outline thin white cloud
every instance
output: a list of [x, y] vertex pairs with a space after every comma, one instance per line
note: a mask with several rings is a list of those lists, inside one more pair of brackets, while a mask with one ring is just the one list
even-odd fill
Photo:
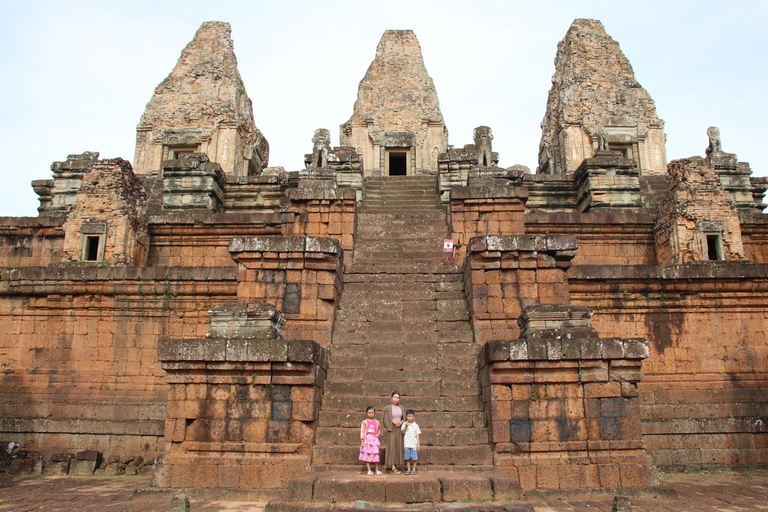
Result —
[[36, 215], [37, 199], [28, 182], [51, 177], [49, 164], [77, 151], [96, 150], [104, 157], [134, 158], [135, 127], [155, 87], [171, 71], [179, 55], [204, 20], [230, 21], [240, 71], [253, 102], [256, 122], [271, 143], [270, 164], [293, 170], [301, 168], [315, 128], [330, 128], [334, 145], [338, 144], [338, 126], [350, 117], [359, 83], [372, 59], [381, 34], [388, 28], [411, 28], [419, 37], [428, 70], [434, 80], [453, 145], [469, 144], [474, 126], [491, 125], [503, 167], [518, 163], [534, 169], [556, 48], [574, 17], [601, 18], [609, 34], [620, 43], [640, 82], [656, 101], [658, 115], [666, 121], [668, 160], [702, 154], [707, 144], [706, 130], [711, 124], [721, 127], [724, 150], [737, 153], [741, 160], [750, 162], [755, 175], [768, 175], [768, 158], [762, 150], [768, 74], [762, 53], [768, 41], [764, 27], [768, 13], [764, 0], [735, 2], [724, 8], [717, 2], [646, 2], [642, 5], [611, 2], [467, 2], [339, 1], [326, 2], [172, 2], [168, 3], [38, 2], [16, 3], [4, 9], [5, 30], [0, 33], [0, 42], [6, 50], [0, 90], [0, 150], [3, 157], [2, 215]]

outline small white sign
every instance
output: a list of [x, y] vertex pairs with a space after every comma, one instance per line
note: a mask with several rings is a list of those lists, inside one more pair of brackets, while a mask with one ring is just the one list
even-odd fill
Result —
[[445, 239], [444, 242], [444, 252], [453, 252], [454, 242], [452, 239]]

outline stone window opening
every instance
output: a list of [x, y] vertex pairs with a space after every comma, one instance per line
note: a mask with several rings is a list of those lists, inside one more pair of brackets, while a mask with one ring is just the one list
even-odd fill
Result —
[[720, 261], [724, 260], [722, 241], [720, 234], [713, 234], [704, 234], [704, 251], [710, 261]]
[[103, 261], [104, 257], [107, 230], [105, 222], [97, 221], [83, 222], [80, 228], [81, 239], [80, 244], [80, 261], [89, 262], [99, 262]]
[[103, 257], [102, 236], [98, 235], [85, 235], [83, 239], [82, 248], [82, 254], [81, 261], [100, 261]]

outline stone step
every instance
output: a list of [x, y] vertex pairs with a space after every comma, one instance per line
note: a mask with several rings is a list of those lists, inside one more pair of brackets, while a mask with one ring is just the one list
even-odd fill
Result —
[[[446, 265], [437, 266], [438, 272], [433, 272], [402, 274], [384, 274], [365, 272], [366, 268], [361, 268], [361, 272], [356, 272], [356, 265], [353, 264], [345, 268], [344, 277], [344, 283], [377, 283], [390, 284], [407, 283], [411, 284], [418, 283], [431, 283], [436, 291], [447, 291], [464, 290], [463, 276], [462, 272], [446, 272]], [[346, 284], [345, 289], [349, 288], [350, 285]]]
[[[438, 446], [424, 447], [419, 453], [419, 465], [493, 465], [493, 452], [490, 444], [484, 445], [454, 446]], [[359, 454], [359, 444], [352, 446], [328, 446], [314, 445], [312, 452], [312, 465], [339, 464], [350, 464], [358, 460]], [[380, 451], [380, 455], [383, 459], [385, 447]]]
[[337, 340], [330, 347], [330, 355], [332, 363], [335, 357], [340, 356], [366, 357], [372, 355], [379, 356], [400, 355], [404, 353], [418, 353], [426, 355], [437, 355], [446, 357], [455, 356], [475, 355], [479, 353], [480, 347], [471, 342], [471, 339], [458, 341], [446, 341], [440, 338], [439, 333], [429, 333], [434, 335], [428, 340], [417, 339], [412, 341], [388, 340], [377, 343], [348, 343]]
[[363, 347], [367, 350], [382, 350], [382, 345], [428, 341], [451, 343], [474, 343], [473, 329], [465, 322], [463, 326], [457, 326], [455, 330], [441, 332], [435, 331], [424, 333], [415, 332], [411, 333], [371, 333], [333, 332], [333, 348], [340, 346], [354, 346]]
[[407, 245], [397, 246], [393, 244], [378, 244], [373, 247], [362, 245], [357, 249], [354, 255], [354, 262], [361, 264], [376, 264], [379, 262], [406, 262], [410, 264], [417, 263], [425, 263], [440, 262], [444, 257], [442, 250], [433, 247], [422, 250], [414, 250], [411, 246]]
[[[485, 411], [477, 411], [425, 412], [417, 411], [417, 422], [422, 430], [437, 428], [441, 429], [454, 428], [466, 428], [483, 429], [487, 427]], [[364, 410], [358, 411], [321, 411], [318, 418], [318, 428], [325, 427], [359, 428], [365, 416]], [[411, 408], [406, 399], [402, 403], [404, 408]], [[389, 399], [380, 402], [382, 408], [389, 403]], [[379, 404], [371, 403], [370, 405], [376, 406]]]
[[[475, 412], [484, 410], [484, 405], [480, 396], [425, 397], [417, 395], [409, 396], [407, 400], [403, 399], [403, 408], [412, 409], [417, 412], [417, 419], [424, 412], [442, 412], [446, 411], [465, 412]], [[341, 411], [360, 411], [361, 415], [371, 403], [372, 397], [327, 395], [323, 399], [322, 412]]]
[[363, 300], [364, 304], [346, 304], [344, 308], [340, 308], [337, 312], [336, 319], [337, 322], [354, 321], [365, 321], [369, 322], [380, 321], [413, 321], [418, 320], [441, 321], [449, 321], [468, 320], [469, 316], [466, 310], [453, 309], [433, 311], [411, 308], [408, 301], [402, 302], [398, 305], [385, 309], [378, 310], [367, 305], [368, 303]]
[[[428, 300], [396, 300], [360, 298], [355, 297], [343, 298], [339, 306], [339, 312], [344, 311], [371, 312], [377, 311], [382, 313], [382, 318], [390, 311], [398, 312], [397, 314], [410, 312], [416, 314], [420, 312], [441, 311], [454, 308], [449, 303], [464, 302], [464, 307], [466, 307], [466, 302], [463, 292], [455, 291], [457, 292], [442, 292], [441, 296], [451, 295], [453, 297]], [[360, 294], [368, 293], [360, 291]], [[337, 315], [337, 321], [341, 318]]]
[[457, 274], [461, 275], [463, 271], [455, 263], [431, 262], [420, 262], [416, 263], [408, 262], [400, 262], [389, 260], [387, 261], [358, 263], [354, 261], [345, 274], [345, 280], [347, 274], [410, 274]]
[[335, 323], [334, 332], [342, 333], [346, 332], [363, 334], [380, 333], [417, 333], [438, 332], [444, 330], [457, 330], [469, 328], [466, 321], [468, 319], [467, 312], [444, 312], [440, 319], [433, 321], [373, 321], [369, 322], [363, 321], [346, 321]]
[[[367, 508], [392, 512], [419, 510], [423, 512], [435, 512], [443, 509], [442, 503], [497, 501], [497, 506], [483, 505], [482, 510], [496, 510], [508, 512], [529, 512], [534, 509], [526, 502], [518, 506], [509, 503], [522, 497], [521, 487], [517, 480], [502, 473], [493, 465], [432, 465], [425, 468], [419, 465], [418, 475], [392, 474], [388, 472], [382, 476], [367, 476], [362, 463], [354, 464], [314, 466], [312, 471], [290, 480], [288, 497], [270, 501], [265, 508], [265, 512], [293, 512], [306, 511], [317, 512], [352, 506], [359, 500], [367, 504]], [[475, 510], [461, 505], [458, 510]]]
[[438, 396], [442, 397], [455, 396], [478, 396], [481, 392], [480, 383], [476, 381], [458, 382], [392, 382], [386, 381], [370, 382], [325, 381], [325, 392], [327, 396], [360, 396], [369, 398], [378, 403], [388, 400], [392, 392], [397, 391], [406, 396]]
[[413, 214], [420, 213], [439, 212], [440, 210], [439, 204], [414, 204], [410, 203], [404, 204], [391, 202], [388, 204], [382, 200], [381, 204], [364, 204], [362, 208], [362, 213], [369, 214], [395, 214], [405, 212]]
[[363, 212], [358, 214], [358, 223], [372, 223], [388, 221], [396, 222], [399, 221], [417, 221], [423, 223], [441, 223], [447, 225], [445, 214], [441, 211], [426, 212], [415, 214], [401, 209], [399, 212], [387, 213], [369, 213]]
[[[385, 280], [383, 276], [378, 276], [370, 274], [362, 274], [357, 277], [348, 274], [342, 294], [342, 300], [344, 300], [344, 294], [357, 300], [361, 299], [360, 295], [374, 293], [381, 297], [370, 297], [365, 300], [398, 301], [403, 301], [403, 296], [410, 300], [420, 300], [424, 301], [441, 300], [456, 300], [456, 295], [463, 295], [464, 284], [453, 280], [443, 284], [432, 281], [415, 281], [409, 282], [405, 279], [395, 277], [392, 281]], [[431, 294], [411, 298], [404, 294], [408, 293], [419, 294]], [[388, 297], [387, 293], [400, 293], [400, 297]]]
[[408, 383], [429, 382], [476, 382], [478, 372], [477, 368], [469, 369], [416, 370], [390, 370], [368, 369], [342, 369], [329, 366], [326, 379], [331, 382], [404, 382]]
[[[489, 443], [488, 428], [430, 428], [425, 430], [420, 436], [420, 442], [422, 446], [462, 446], [483, 445]], [[317, 429], [315, 445], [328, 446], [355, 446], [359, 448], [360, 440], [360, 425], [356, 427], [321, 427]]]
[[405, 353], [396, 355], [341, 356], [333, 356], [330, 362], [334, 370], [349, 369], [372, 369], [397, 371], [420, 370], [465, 369], [477, 367], [477, 356], [471, 353], [459, 356], [442, 356], [435, 351], [410, 353], [406, 349]]

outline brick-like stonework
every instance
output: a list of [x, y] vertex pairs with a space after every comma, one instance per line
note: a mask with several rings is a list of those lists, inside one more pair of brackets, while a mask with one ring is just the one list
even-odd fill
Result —
[[[72, 261], [88, 261], [121, 264], [142, 265], [146, 259], [148, 247], [147, 218], [147, 200], [143, 185], [133, 172], [131, 164], [119, 158], [94, 161], [91, 171], [84, 175], [81, 186], [77, 194], [77, 200], [68, 216], [64, 226], [65, 232], [64, 249], [65, 259]], [[88, 242], [98, 245], [92, 254], [88, 254]]]
[[[653, 467], [687, 469], [768, 464], [767, 384], [768, 228], [763, 199], [768, 182], [722, 148], [718, 129], [710, 127], [706, 156], [665, 164], [663, 128], [649, 95], [637, 84], [625, 56], [596, 20], [576, 20], [559, 47], [537, 175], [522, 166], [498, 168], [489, 126], [477, 126], [471, 144], [456, 150], [447, 145], [447, 132], [415, 37], [411, 31], [387, 31], [361, 87], [352, 119], [342, 127], [342, 145], [331, 149], [328, 130], [318, 129], [303, 169], [265, 168], [268, 146], [255, 128], [225, 23], [204, 23], [169, 77], [157, 88], [138, 129], [135, 175], [124, 159], [99, 160], [97, 153], [76, 154], [52, 166], [53, 178], [32, 182], [40, 199], [39, 218], [0, 218], [0, 369], [2, 437], [55, 462], [51, 471], [66, 472], [61, 453], [90, 452], [72, 471], [94, 471], [100, 451], [105, 461], [163, 456], [153, 475], [156, 485], [228, 488], [289, 487], [292, 501], [338, 501], [354, 494], [358, 481], [336, 479], [336, 471], [356, 462], [359, 422], [367, 405], [384, 406], [395, 387], [424, 429], [422, 464], [453, 471], [449, 476], [378, 484], [365, 492], [391, 501], [458, 500], [516, 497], [520, 488], [545, 490], [653, 486]], [[325, 479], [312, 474], [287, 482], [310, 466], [332, 469]], [[405, 170], [387, 156], [391, 152], [409, 154]], [[442, 249], [446, 237], [455, 240], [453, 260]], [[385, 176], [389, 164], [404, 176]]]
[[234, 488], [252, 489], [286, 485], [290, 478], [303, 472], [309, 460], [309, 447], [313, 439], [327, 362], [326, 352], [313, 342], [281, 339], [281, 331], [285, 320], [273, 306], [254, 303], [217, 304], [210, 310], [211, 326], [204, 339], [159, 339], [158, 358], [166, 372], [169, 391], [164, 437], [170, 448], [153, 475], [153, 484], [159, 487]]
[[745, 259], [737, 208], [732, 196], [723, 190], [709, 160], [698, 157], [672, 161], [668, 166], [671, 179], [670, 192], [660, 208], [660, 214], [655, 227], [658, 260], [661, 265], [683, 264], [695, 261], [718, 260], [741, 260]]

